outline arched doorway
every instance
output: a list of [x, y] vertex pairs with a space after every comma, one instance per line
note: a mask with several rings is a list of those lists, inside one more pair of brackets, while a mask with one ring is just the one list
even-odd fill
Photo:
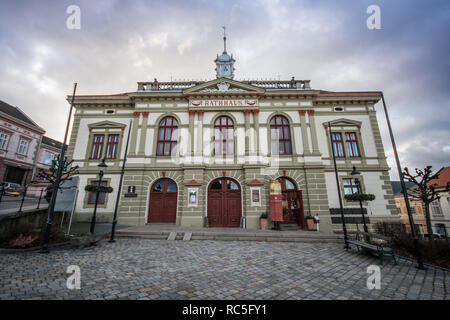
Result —
[[176, 223], [177, 198], [177, 188], [176, 183], [172, 180], [167, 178], [163, 178], [155, 182], [152, 186], [150, 192], [149, 212], [148, 217], [148, 223]]
[[208, 189], [208, 222], [210, 227], [240, 227], [241, 211], [241, 189], [238, 183], [233, 179], [222, 177], [211, 182]]
[[299, 191], [295, 182], [289, 178], [285, 177], [280, 177], [276, 179], [280, 182], [282, 191], [283, 221], [282, 223], [289, 224], [295, 224], [299, 225], [303, 228], [305, 227], [304, 212], [303, 208], [302, 193], [300, 189]]

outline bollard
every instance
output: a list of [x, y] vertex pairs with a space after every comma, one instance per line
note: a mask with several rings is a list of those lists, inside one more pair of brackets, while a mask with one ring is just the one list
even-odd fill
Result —
[[40, 194], [37, 207], [36, 209], [39, 209], [42, 196], [44, 188], [42, 188], [40, 192]]
[[20, 207], [18, 212], [22, 212], [22, 209], [26, 194], [27, 190], [27, 186], [28, 187], [26, 184], [23, 194], [23, 197], [22, 198]]

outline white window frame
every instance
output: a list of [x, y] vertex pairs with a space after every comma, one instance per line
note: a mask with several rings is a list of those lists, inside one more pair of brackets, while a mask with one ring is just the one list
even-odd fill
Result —
[[[25, 139], [20, 139], [20, 140], [17, 153], [20, 155], [25, 156], [27, 156], [29, 144], [29, 141]], [[24, 147], [25, 149], [22, 154], [21, 149]], [[23, 144], [21, 143], [23, 142], [27, 143], [25, 145], [25, 148]]]
[[0, 150], [7, 150], [9, 140], [10, 136], [11, 135], [5, 132], [0, 132]]
[[[431, 205], [431, 211], [432, 215], [437, 216], [442, 216], [443, 214], [443, 212], [440, 203], [439, 199], [437, 199], [432, 202], [431, 201], [430, 207]], [[436, 211], [437, 210], [440, 212], [436, 213]]]

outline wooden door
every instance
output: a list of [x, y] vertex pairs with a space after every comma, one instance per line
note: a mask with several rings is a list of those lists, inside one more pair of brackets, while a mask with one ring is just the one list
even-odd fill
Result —
[[150, 198], [148, 220], [149, 223], [176, 223], [177, 197], [177, 189], [176, 184], [173, 180], [165, 178], [157, 181], [153, 184], [150, 193]]
[[241, 211], [241, 191], [238, 183], [231, 179], [227, 178], [219, 178], [211, 183], [208, 189], [208, 222], [210, 227], [240, 227]]

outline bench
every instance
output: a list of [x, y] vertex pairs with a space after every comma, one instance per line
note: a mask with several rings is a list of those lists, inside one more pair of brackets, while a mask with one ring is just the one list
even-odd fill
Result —
[[355, 240], [348, 240], [348, 244], [352, 244], [356, 246], [359, 252], [361, 247], [364, 251], [376, 252], [380, 260], [381, 266], [383, 263], [383, 259], [384, 255], [391, 255], [393, 258], [396, 265], [397, 263], [394, 251], [394, 238], [381, 235], [377, 234], [363, 232], [358, 230], [356, 233]]

